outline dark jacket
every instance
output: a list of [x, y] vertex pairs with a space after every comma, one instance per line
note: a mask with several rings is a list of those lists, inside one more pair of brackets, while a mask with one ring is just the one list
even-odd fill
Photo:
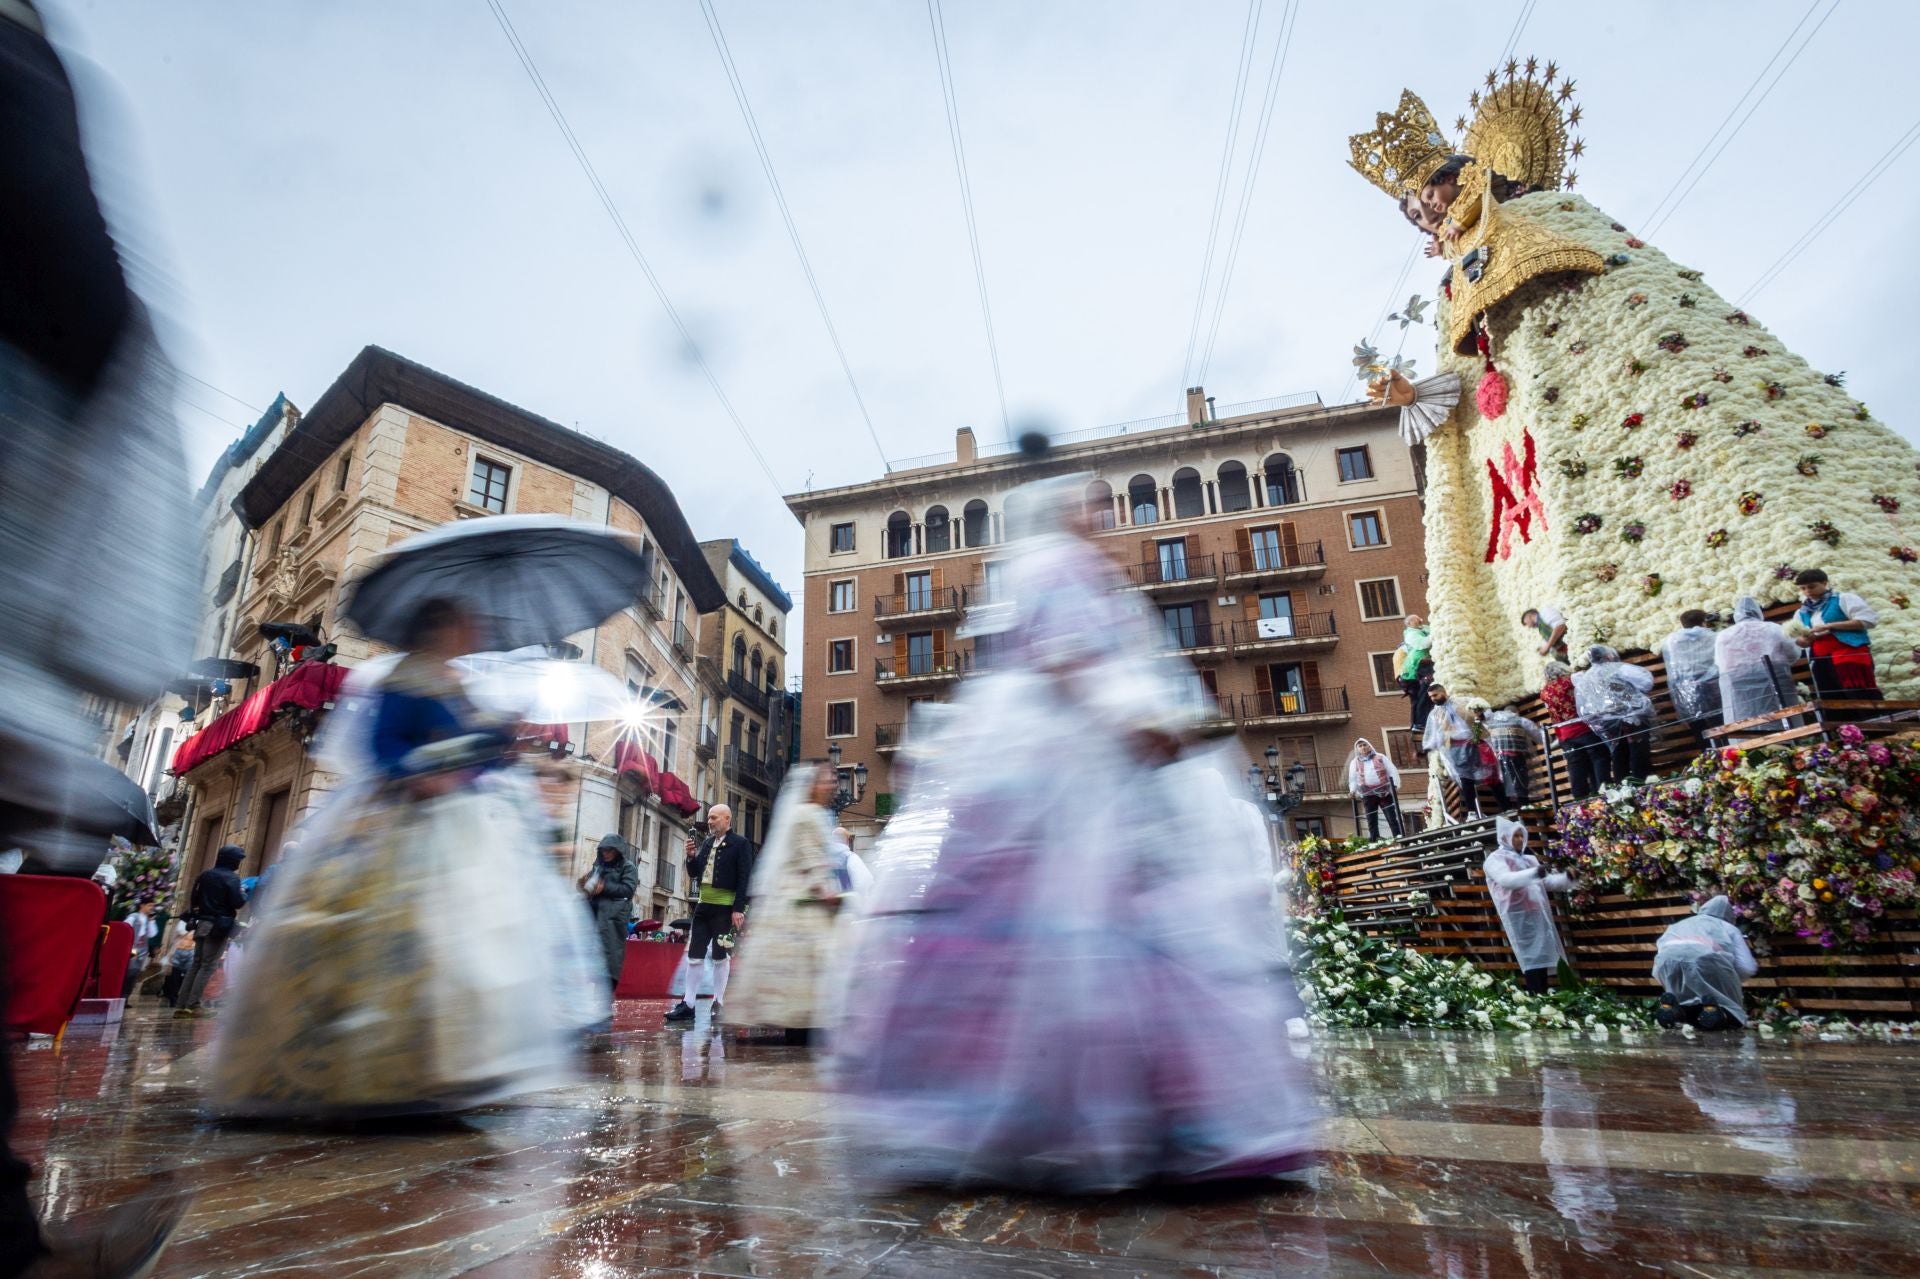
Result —
[[638, 887], [638, 871], [633, 862], [622, 856], [610, 863], [599, 859], [597, 852], [593, 872], [599, 876], [602, 892], [591, 899], [596, 905], [600, 903], [630, 903]]
[[733, 910], [740, 911], [746, 910], [754, 860], [753, 847], [744, 837], [730, 830], [726, 835], [708, 839], [687, 862], [689, 878], [688, 893], [697, 900], [698, 887], [710, 856], [718, 856], [711, 879], [712, 886], [719, 890], [731, 890], [735, 895]]
[[246, 898], [237, 869], [241, 859], [222, 853], [216, 867], [202, 872], [195, 881], [190, 900], [190, 914], [195, 920], [206, 919], [214, 926], [210, 939], [219, 940], [231, 936], [239, 910], [246, 905]]

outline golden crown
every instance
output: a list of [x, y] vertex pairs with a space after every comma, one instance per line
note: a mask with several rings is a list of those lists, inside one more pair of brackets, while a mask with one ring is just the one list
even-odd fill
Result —
[[1397, 200], [1411, 190], [1418, 190], [1455, 150], [1424, 102], [1410, 90], [1403, 90], [1396, 112], [1377, 114], [1374, 131], [1350, 136], [1351, 166], [1370, 182]]
[[1463, 116], [1457, 123], [1465, 136], [1465, 150], [1485, 168], [1534, 189], [1572, 189], [1578, 174], [1569, 166], [1584, 153], [1584, 140], [1570, 137], [1571, 128], [1581, 122], [1581, 107], [1573, 102], [1574, 82], [1561, 79], [1558, 65], [1550, 61], [1543, 67], [1531, 56], [1523, 64], [1509, 59], [1504, 68], [1504, 81], [1497, 70], [1487, 73], [1484, 93], [1476, 91], [1469, 98], [1475, 114], [1470, 124]]

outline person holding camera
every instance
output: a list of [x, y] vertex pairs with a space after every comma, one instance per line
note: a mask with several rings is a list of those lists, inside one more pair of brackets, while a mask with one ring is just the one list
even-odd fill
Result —
[[580, 883], [591, 910], [612, 985], [617, 988], [626, 954], [625, 948], [634, 896], [638, 886], [638, 870], [629, 858], [627, 842], [618, 833], [608, 833], [599, 841], [594, 865]]
[[197, 1015], [200, 1000], [206, 986], [235, 932], [238, 913], [247, 903], [237, 870], [246, 857], [238, 845], [228, 844], [218, 848], [215, 866], [201, 873], [196, 879], [190, 898], [190, 917], [195, 944], [194, 959], [174, 1014], [175, 1018], [190, 1018]]
[[[754, 859], [752, 844], [731, 829], [732, 813], [729, 807], [721, 803], [708, 808], [706, 839], [689, 838], [686, 843], [688, 877], [695, 898], [689, 931], [687, 979], [688, 995], [698, 988], [693, 966], [704, 960], [713, 995], [711, 1013], [715, 1018], [721, 1014], [729, 972], [733, 934], [744, 923]], [[686, 996], [665, 1015], [668, 1022], [689, 1021], [695, 1017], [692, 999]]]

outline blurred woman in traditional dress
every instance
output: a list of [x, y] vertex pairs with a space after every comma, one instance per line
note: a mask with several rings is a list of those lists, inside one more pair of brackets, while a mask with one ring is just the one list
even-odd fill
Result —
[[1312, 1158], [1315, 1104], [1287, 1044], [1287, 1019], [1299, 1013], [1269, 884], [1273, 863], [1264, 832], [1238, 802], [1246, 761], [1195, 753], [1181, 660], [1164, 654], [1164, 632], [1135, 597], [1117, 592], [1113, 564], [1087, 536], [1082, 475], [1030, 483], [1010, 499], [1014, 601], [993, 672], [964, 687], [933, 747], [915, 758], [910, 792], [875, 849], [875, 883], [853, 922], [829, 1064], [867, 1171], [892, 1184], [997, 1184], [1075, 1192], [1109, 1191], [1140, 1183], [1266, 1176], [1301, 1167]]
[[[307, 828], [298, 854], [284, 862], [268, 912], [255, 928], [247, 968], [220, 1024], [209, 1081], [210, 1105], [231, 1115], [335, 1119], [454, 1111], [563, 1081], [576, 1034], [604, 1017], [605, 980], [585, 910], [545, 854], [540, 808], [529, 781], [511, 767], [514, 728], [483, 717], [468, 700], [453, 660], [480, 647], [470, 616], [458, 605], [437, 599], [420, 604], [409, 627], [407, 655], [369, 692], [353, 689], [328, 726], [327, 759], [349, 777]], [[531, 938], [532, 945], [487, 945], [483, 938]]]
[[774, 1026], [787, 1030], [790, 1042], [805, 1042], [811, 1031], [824, 1023], [818, 991], [831, 956], [835, 917], [841, 902], [842, 886], [835, 872], [829, 809], [838, 782], [832, 766], [818, 760], [795, 770], [776, 804], [766, 841], [756, 858], [750, 890], [751, 909], [737, 949], [743, 963], [728, 1006], [735, 1024]]

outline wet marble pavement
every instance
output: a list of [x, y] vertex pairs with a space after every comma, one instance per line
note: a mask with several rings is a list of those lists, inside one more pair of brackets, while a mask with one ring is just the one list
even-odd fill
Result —
[[738, 1042], [729, 1034], [659, 1029], [662, 1004], [628, 1004], [609, 1048], [587, 1058], [587, 1081], [433, 1127], [353, 1134], [224, 1127], [199, 1118], [198, 1083], [210, 1023], [177, 1023], [141, 1013], [107, 1036], [76, 1029], [59, 1049], [36, 1043], [16, 1056], [24, 1104], [18, 1146], [37, 1165], [37, 1188], [52, 1215], [85, 1217], [169, 1173], [200, 1193], [158, 1275], [623, 1279], [628, 1276], [1043, 1277], [1334, 1275], [1470, 1277], [1664, 1275], [1717, 1279], [1920, 1274], [1920, 1046], [1646, 1037], [1631, 1043], [1344, 1032], [1293, 1050], [1311, 1054], [1327, 1107], [1322, 1165], [1301, 1186], [1082, 1200], [999, 1194], [882, 1193], [866, 1189], [843, 1162], [832, 1111], [803, 1049]]

